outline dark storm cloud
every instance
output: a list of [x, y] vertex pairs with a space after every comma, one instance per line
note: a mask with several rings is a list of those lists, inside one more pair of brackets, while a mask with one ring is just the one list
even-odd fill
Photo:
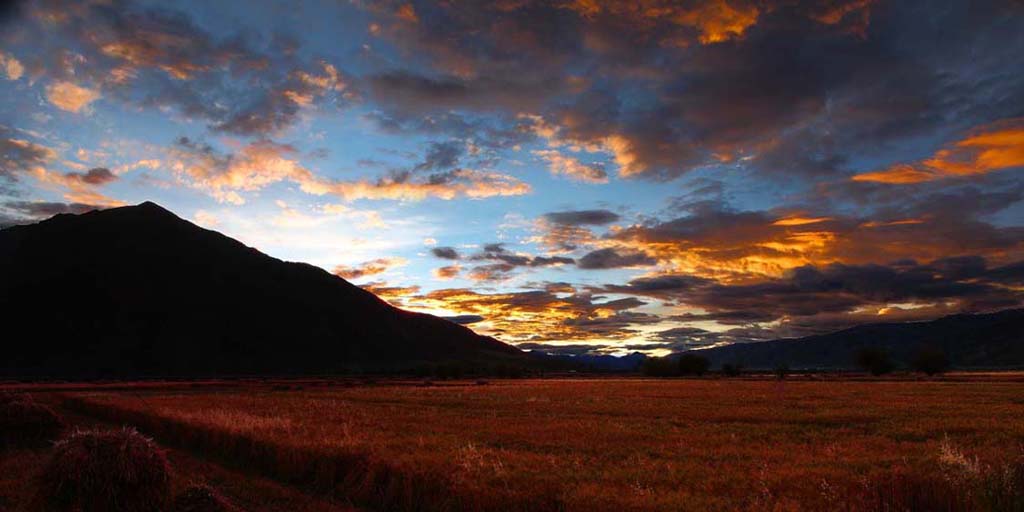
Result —
[[575, 211], [566, 211], [552, 212], [544, 214], [543, 218], [552, 223], [562, 225], [580, 226], [587, 225], [605, 225], [619, 220], [620, 216], [613, 212], [606, 210], [579, 210]]
[[1008, 2], [930, 4], [921, 2], [730, 2], [727, 9], [715, 3], [556, 3], [526, 1], [513, 3], [472, 3], [456, 7], [437, 3], [377, 4], [373, 7], [384, 28], [380, 35], [404, 51], [428, 59], [434, 75], [386, 72], [368, 80], [375, 98], [393, 111], [418, 112], [460, 109], [535, 113], [557, 128], [556, 140], [602, 147], [614, 152], [624, 175], [668, 179], [705, 165], [751, 157], [748, 164], [766, 172], [821, 177], [847, 173], [851, 156], [880, 155], [908, 138], [964, 128], [1024, 112], [1019, 99], [1024, 92], [1024, 72], [1004, 66], [1024, 48], [1024, 37], [1018, 29], [1022, 13]]
[[657, 261], [653, 258], [642, 252], [634, 251], [624, 251], [611, 248], [606, 248], [593, 251], [588, 253], [579, 259], [577, 266], [582, 269], [605, 269], [654, 265]]
[[455, 260], [460, 259], [460, 255], [456, 249], [452, 247], [435, 247], [431, 249], [431, 253], [436, 257], [444, 259]]
[[872, 305], [876, 309], [892, 304], [907, 303], [957, 303], [968, 310], [981, 310], [1020, 304], [1024, 294], [1007, 287], [1018, 277], [1014, 265], [989, 270], [984, 259], [975, 257], [941, 259], [925, 264], [909, 261], [894, 262], [890, 264], [803, 266], [788, 272], [785, 277], [748, 284], [729, 284], [686, 276], [672, 275], [634, 279], [625, 285], [607, 285], [600, 290], [607, 292], [632, 294], [674, 301], [704, 310], [709, 313], [678, 317], [682, 321], [715, 320], [724, 324], [774, 321], [781, 318], [810, 317], [825, 314], [847, 314]]

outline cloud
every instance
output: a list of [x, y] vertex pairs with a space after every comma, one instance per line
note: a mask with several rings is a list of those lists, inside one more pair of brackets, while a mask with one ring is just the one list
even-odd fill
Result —
[[0, 68], [8, 80], [19, 80], [24, 73], [24, 67], [19, 60], [7, 54], [0, 52]]
[[388, 271], [394, 268], [403, 266], [407, 264], [407, 259], [397, 258], [382, 258], [371, 260], [355, 266], [350, 266], [338, 265], [333, 271], [334, 274], [345, 279], [350, 280], [360, 279], [364, 277], [374, 276]]
[[803, 334], [832, 330], [872, 320], [863, 315], [884, 315], [899, 309], [896, 304], [911, 305], [913, 309], [924, 309], [925, 315], [953, 311], [982, 311], [1019, 305], [1024, 297], [1021, 292], [1007, 286], [1014, 278], [1014, 272], [1002, 267], [990, 270], [984, 258], [973, 256], [941, 259], [924, 264], [908, 261], [887, 264], [848, 265], [835, 263], [821, 266], [804, 266], [790, 270], [783, 277], [730, 284], [688, 275], [665, 275], [634, 279], [625, 285], [607, 285], [595, 291], [629, 294], [668, 300], [707, 312], [701, 315], [691, 315], [678, 318], [685, 321], [713, 320], [719, 323], [744, 325], [782, 321], [793, 333]]
[[[370, 76], [366, 83], [372, 97], [392, 119], [425, 119], [449, 112], [498, 116], [516, 115], [534, 125], [527, 132], [548, 142], [542, 154], [557, 157], [563, 148], [609, 156], [623, 177], [669, 180], [706, 167], [739, 166], [778, 176], [797, 175], [818, 179], [848, 175], [853, 158], [884, 156], [913, 140], [965, 125], [987, 123], [1020, 112], [1012, 100], [1024, 92], [1024, 78], [1004, 70], [1024, 43], [1002, 20], [1020, 13], [992, 6], [972, 10], [972, 17], [959, 16], [956, 9], [930, 9], [918, 2], [881, 5], [869, 0], [822, 2], [743, 1], [685, 2], [524, 2], [464, 6], [432, 5], [413, 24], [395, 16], [400, 7], [386, 2], [368, 7], [379, 36], [396, 47], [401, 55], [416, 55], [416, 63]], [[603, 180], [598, 168], [582, 169], [576, 157], [553, 166], [590, 180]]]
[[432, 273], [434, 277], [439, 279], [446, 280], [452, 279], [458, 276], [462, 270], [461, 266], [457, 265], [451, 265], [434, 269]]
[[456, 249], [452, 247], [432, 247], [431, 252], [434, 256], [439, 258], [452, 260], [456, 260], [460, 259], [460, 255]]
[[585, 225], [603, 225], [618, 221], [620, 217], [619, 215], [607, 210], [576, 210], [574, 211], [566, 211], [550, 212], [543, 215], [543, 218], [555, 224], [576, 226]]
[[75, 180], [85, 184], [98, 186], [107, 184], [118, 179], [117, 175], [116, 175], [106, 168], [98, 167], [100, 168], [93, 168], [84, 173], [69, 173], [65, 175], [68, 179]]
[[[140, 2], [124, 1], [114, 7], [101, 2], [70, 5], [59, 2], [35, 4], [18, 28], [23, 38], [39, 38], [38, 52], [46, 56], [31, 63], [33, 76], [49, 79], [48, 99], [60, 108], [77, 112], [100, 96], [135, 107], [175, 111], [182, 118], [204, 120], [215, 131], [248, 136], [265, 136], [282, 131], [295, 124], [302, 109], [314, 109], [329, 102], [342, 105], [355, 96], [344, 73], [331, 63], [316, 58], [304, 59], [293, 48], [277, 39], [267, 45], [250, 34], [214, 33], [203, 28], [187, 14], [173, 8], [147, 6]], [[81, 81], [93, 84], [88, 90], [80, 85]]]
[[60, 214], [79, 214], [104, 208], [103, 206], [79, 203], [70, 203], [39, 201], [8, 201], [1, 204], [2, 208], [12, 212], [17, 216], [16, 222], [25, 222], [38, 220], [48, 218]]
[[658, 263], [655, 259], [642, 252], [636, 251], [622, 251], [611, 248], [606, 248], [589, 252], [577, 261], [577, 266], [582, 269], [608, 269], [615, 268], [649, 266]]
[[604, 301], [590, 295], [574, 293], [573, 289], [557, 291], [535, 290], [489, 294], [463, 288], [453, 288], [421, 293], [411, 291], [401, 294], [401, 304], [405, 307], [450, 311], [453, 316], [471, 316], [480, 318], [474, 324], [474, 330], [499, 337], [508, 342], [519, 343], [601, 339], [606, 343], [613, 340], [627, 339], [637, 335], [636, 326], [658, 322], [658, 317], [630, 310], [643, 306], [645, 302], [632, 298]]
[[457, 169], [421, 177], [403, 176], [386, 176], [373, 180], [364, 179], [351, 181], [331, 180], [320, 177], [298, 162], [298, 152], [293, 146], [264, 139], [249, 143], [233, 154], [222, 154], [209, 145], [182, 136], [169, 151], [171, 158], [170, 166], [179, 177], [195, 188], [206, 191], [219, 201], [240, 205], [246, 201], [239, 192], [256, 191], [278, 182], [289, 181], [298, 184], [303, 192], [313, 195], [335, 195], [347, 201], [363, 199], [384, 200], [421, 200], [432, 197], [448, 200], [463, 197], [474, 199], [527, 194], [531, 189], [529, 185], [513, 177], [499, 173], [466, 169]]
[[555, 175], [564, 175], [576, 181], [595, 184], [602, 184], [608, 182], [608, 175], [601, 164], [584, 164], [574, 158], [563, 155], [557, 151], [553, 150], [537, 150], [532, 153], [541, 157], [548, 162], [550, 171]]
[[55, 150], [49, 147], [16, 137], [12, 131], [0, 125], [0, 177], [12, 181], [16, 180], [18, 175], [40, 168], [44, 167], [57, 158], [57, 154]]
[[69, 201], [79, 203], [94, 204], [109, 207], [126, 205], [123, 201], [111, 198], [99, 192], [98, 188], [117, 179], [110, 171], [104, 168], [93, 169], [86, 173], [62, 173], [50, 171], [42, 167], [37, 167], [31, 170], [31, 175], [44, 184], [56, 185], [67, 189], [64, 198]]
[[58, 81], [46, 87], [46, 96], [49, 102], [61, 109], [70, 112], [79, 113], [95, 100], [99, 99], [102, 96], [98, 90], [83, 87], [71, 82], [63, 81]]
[[464, 151], [463, 145], [454, 141], [440, 143], [434, 142], [429, 145], [423, 161], [417, 164], [414, 168], [415, 171], [437, 171], [450, 169], [457, 166], [460, 158]]
[[573, 251], [581, 246], [593, 243], [596, 239], [589, 226], [598, 226], [612, 223], [620, 219], [619, 215], [607, 210], [572, 210], [545, 213], [536, 223], [535, 229], [542, 234], [535, 240], [549, 250], [558, 252]]
[[1024, 119], [1019, 118], [1004, 121], [976, 129], [974, 133], [938, 151], [931, 157], [912, 164], [898, 164], [884, 170], [859, 174], [852, 177], [854, 181], [874, 182], [892, 184], [912, 184], [952, 177], [965, 177], [979, 175], [1006, 169], [1024, 167]]

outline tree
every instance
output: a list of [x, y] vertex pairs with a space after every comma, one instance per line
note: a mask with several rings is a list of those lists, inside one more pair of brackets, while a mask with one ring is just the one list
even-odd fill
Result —
[[642, 368], [644, 375], [656, 377], [668, 377], [678, 375], [678, 366], [668, 358], [651, 357], [644, 361]]
[[883, 348], [870, 347], [866, 347], [857, 352], [856, 361], [859, 366], [873, 375], [877, 376], [889, 373], [893, 370], [893, 364], [887, 352]]
[[685, 375], [695, 375], [700, 376], [707, 372], [710, 367], [710, 362], [706, 357], [691, 353], [685, 353], [679, 358], [678, 363], [679, 373]]
[[949, 361], [945, 353], [940, 349], [930, 346], [926, 346], [919, 349], [912, 361], [912, 365], [915, 370], [931, 376], [947, 371], [950, 365]]
[[783, 380], [787, 377], [790, 372], [790, 369], [788, 365], [784, 363], [780, 363], [774, 367], [774, 372], [778, 380]]
[[724, 363], [722, 366], [722, 373], [730, 377], [736, 377], [741, 375], [743, 370], [743, 366], [738, 363]]

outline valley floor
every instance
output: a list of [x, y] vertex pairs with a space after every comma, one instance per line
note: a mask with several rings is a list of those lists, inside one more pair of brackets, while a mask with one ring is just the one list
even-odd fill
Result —
[[[249, 510], [344, 510], [353, 507], [374, 510], [856, 510], [879, 508], [940, 479], [959, 482], [1020, 464], [1024, 451], [1024, 381], [995, 374], [935, 380], [906, 380], [634, 379], [562, 379], [448, 383], [429, 385], [319, 381], [301, 382], [71, 387], [36, 391], [78, 422], [133, 425], [172, 449], [172, 459], [183, 474], [211, 481]], [[46, 453], [24, 453], [0, 462], [0, 510], [17, 503], [11, 474], [37, 470]], [[890, 487], [896, 480], [910, 482], [907, 489]]]

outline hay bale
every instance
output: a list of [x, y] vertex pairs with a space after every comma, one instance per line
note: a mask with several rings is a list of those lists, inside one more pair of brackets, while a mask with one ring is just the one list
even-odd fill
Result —
[[170, 495], [170, 469], [164, 451], [151, 440], [131, 428], [112, 430], [78, 431], [55, 444], [53, 456], [40, 477], [37, 498], [42, 510], [55, 512], [86, 511], [102, 512], [109, 511], [159, 512], [166, 508]]
[[0, 399], [0, 449], [23, 447], [35, 447], [44, 446], [59, 437], [65, 427], [61, 418], [49, 406], [35, 402], [28, 394], [5, 394]]

